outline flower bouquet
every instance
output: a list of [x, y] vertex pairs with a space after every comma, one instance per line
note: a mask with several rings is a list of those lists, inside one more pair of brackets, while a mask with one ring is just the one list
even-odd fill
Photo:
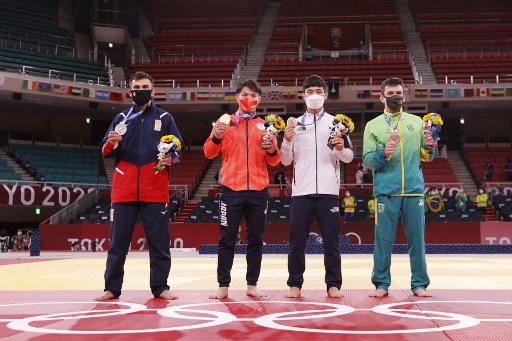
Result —
[[178, 138], [173, 135], [166, 135], [161, 137], [160, 142], [157, 148], [159, 152], [158, 157], [159, 162], [153, 169], [155, 170], [155, 174], [159, 173], [163, 168], [161, 161], [165, 156], [168, 152], [171, 156], [174, 165], [181, 163], [180, 162], [177, 151], [181, 150], [181, 142]]
[[264, 125], [266, 129], [266, 133], [263, 136], [263, 140], [267, 140], [272, 138], [271, 137], [276, 135], [285, 128], [285, 123], [283, 119], [277, 115], [271, 114], [270, 114], [265, 117], [265, 123]]
[[440, 115], [436, 113], [429, 113], [423, 117], [423, 126], [424, 134], [431, 134], [433, 139], [436, 141], [440, 141], [440, 136], [441, 126], [444, 124]]
[[332, 143], [332, 139], [337, 136], [341, 136], [344, 141], [344, 148], [352, 148], [352, 145], [348, 136], [354, 129], [354, 124], [351, 119], [347, 116], [343, 114], [337, 114], [334, 118], [332, 124], [330, 128], [330, 133], [329, 138], [327, 144], [330, 149], [334, 149], [334, 145]]

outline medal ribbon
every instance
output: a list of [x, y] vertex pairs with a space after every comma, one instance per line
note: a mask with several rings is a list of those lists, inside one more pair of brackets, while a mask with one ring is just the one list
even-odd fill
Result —
[[[306, 126], [311, 125], [315, 123], [315, 121], [313, 121], [313, 122], [309, 124], [305, 124], [304, 122], [306, 117], [306, 113], [304, 113], [300, 118], [298, 124], [302, 126]], [[317, 122], [324, 116], [325, 112], [325, 110], [323, 110], [318, 117], [318, 119], [316, 121]]]
[[396, 124], [394, 128], [391, 128], [391, 124], [389, 116], [385, 113], [383, 115], [385, 120], [391, 129], [391, 132], [394, 133], [397, 131], [398, 123], [399, 125], [399, 120], [401, 116], [401, 111], [398, 117]]

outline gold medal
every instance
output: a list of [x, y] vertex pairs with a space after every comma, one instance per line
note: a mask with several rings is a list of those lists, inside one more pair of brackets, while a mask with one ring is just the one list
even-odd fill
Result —
[[230, 115], [226, 114], [223, 114], [220, 118], [219, 120], [221, 123], [228, 124], [230, 123], [231, 119]]

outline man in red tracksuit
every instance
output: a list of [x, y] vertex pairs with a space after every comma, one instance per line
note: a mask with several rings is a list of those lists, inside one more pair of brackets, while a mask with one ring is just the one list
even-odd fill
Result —
[[[129, 93], [135, 103], [132, 107], [117, 115], [110, 126], [101, 146], [103, 157], [116, 157], [112, 188], [110, 220], [110, 245], [106, 264], [104, 293], [95, 299], [101, 301], [118, 298], [121, 294], [124, 272], [124, 266], [137, 218], [140, 214], [149, 248], [150, 264], [150, 287], [155, 298], [176, 299], [169, 291], [167, 280], [171, 266], [168, 201], [169, 174], [166, 167], [157, 173], [153, 168], [158, 162], [158, 145], [162, 136], [173, 135], [182, 140], [171, 115], [153, 104], [151, 99], [155, 92], [153, 78], [145, 72], [136, 72], [129, 80], [130, 89]], [[161, 161], [163, 166], [172, 165], [173, 159], [167, 154]]]

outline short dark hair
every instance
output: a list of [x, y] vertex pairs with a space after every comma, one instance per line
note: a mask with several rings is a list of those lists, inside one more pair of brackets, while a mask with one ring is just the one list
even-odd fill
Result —
[[399, 86], [397, 85], [403, 86], [403, 82], [402, 79], [395, 77], [391, 78], [388, 78], [383, 81], [381, 86], [381, 90], [382, 94], [384, 94], [386, 85], [387, 86]]
[[152, 85], [154, 85], [154, 81], [152, 77], [147, 73], [143, 71], [138, 71], [131, 75], [128, 84], [131, 85], [132, 81], [136, 80], [147, 79], [151, 82]]
[[236, 92], [238, 95], [241, 91], [243, 87], [247, 87], [251, 90], [257, 93], [261, 96], [262, 94], [262, 89], [259, 83], [255, 80], [252, 79], [248, 79], [243, 82], [238, 84], [236, 91]]
[[322, 87], [327, 93], [328, 87], [326, 83], [323, 78], [317, 75], [309, 75], [305, 80], [303, 84], [303, 90], [306, 90], [307, 88], [314, 87]]

